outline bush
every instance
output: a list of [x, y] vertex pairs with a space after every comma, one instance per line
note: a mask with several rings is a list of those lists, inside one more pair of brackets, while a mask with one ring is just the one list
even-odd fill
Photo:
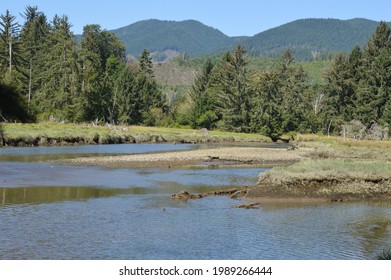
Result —
[[218, 122], [218, 116], [212, 111], [208, 111], [204, 113], [204, 114], [200, 116], [198, 120], [196, 120], [196, 124], [198, 128], [205, 128], [209, 130], [213, 129], [216, 125], [217, 120]]

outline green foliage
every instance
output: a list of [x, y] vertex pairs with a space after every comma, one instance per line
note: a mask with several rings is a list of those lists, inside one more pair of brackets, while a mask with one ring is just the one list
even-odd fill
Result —
[[263, 73], [258, 77], [258, 81], [256, 85], [256, 93], [253, 104], [255, 105], [253, 110], [252, 123], [253, 131], [258, 131], [265, 135], [270, 137], [273, 141], [277, 141], [278, 139], [284, 132], [282, 124], [283, 120], [283, 111], [282, 107], [283, 97], [278, 71], [268, 72]]
[[[146, 49], [140, 58], [139, 65], [130, 69], [126, 64], [124, 44], [114, 33], [101, 29], [99, 25], [94, 24], [85, 26], [81, 42], [77, 45], [76, 38], [71, 31], [71, 24], [66, 16], [60, 17], [56, 15], [49, 24], [44, 14], [38, 11], [37, 7], [28, 6], [23, 15], [25, 21], [19, 33], [19, 25], [8, 11], [0, 17], [0, 80], [11, 86], [6, 90], [19, 92], [14, 96], [8, 94], [2, 96], [2, 103], [7, 104], [18, 104], [21, 114], [25, 111], [33, 113], [41, 120], [61, 121], [66, 122], [94, 121], [95, 123], [110, 122], [114, 123], [119, 122], [139, 124], [156, 124], [157, 118], [162, 117], [156, 112], [164, 112], [165, 100], [154, 77], [152, 62]], [[2, 107], [3, 113], [13, 119], [26, 119]]]
[[20, 40], [23, 52], [24, 62], [22, 73], [23, 73], [21, 81], [22, 91], [26, 97], [28, 105], [30, 109], [34, 93], [39, 90], [41, 82], [43, 81], [44, 77], [43, 73], [45, 68], [45, 57], [49, 50], [47, 40], [50, 30], [50, 26], [47, 22], [46, 16], [42, 13], [38, 11], [38, 7], [27, 6], [26, 10], [24, 14], [25, 22], [22, 28]]
[[217, 65], [213, 71], [210, 90], [216, 101], [216, 112], [221, 120], [225, 129], [238, 132], [249, 132], [250, 128], [250, 101], [252, 93], [250, 85], [249, 73], [247, 68], [248, 60], [245, 54], [246, 50], [239, 44], [233, 52], [227, 52], [222, 59]]
[[0, 122], [5, 121], [21, 121], [26, 122], [32, 120], [27, 111], [25, 104], [18, 91], [14, 87], [0, 83]]
[[279, 60], [278, 66], [273, 71], [266, 71], [257, 75], [257, 79], [255, 85], [255, 90], [256, 94], [253, 101], [254, 107], [252, 110], [252, 129], [271, 137], [273, 141], [279, 140], [282, 134], [292, 131], [307, 131], [308, 125], [306, 112], [309, 108], [305, 95], [309, 89], [308, 76], [301, 66], [295, 67], [293, 63], [294, 59], [292, 54], [288, 49]]
[[344, 123], [352, 119], [354, 110], [355, 90], [354, 78], [348, 60], [344, 54], [338, 54], [333, 61], [331, 68], [326, 74], [326, 84], [324, 88], [326, 95], [327, 104], [326, 105], [326, 121], [331, 121], [333, 128], [339, 128]]
[[125, 66], [119, 74], [118, 78], [114, 81], [114, 94], [113, 109], [114, 123], [116, 119], [119, 123], [133, 124], [156, 125], [157, 121], [162, 118], [165, 100], [154, 78], [153, 74], [152, 63], [148, 51], [145, 50], [139, 60], [139, 65], [138, 70], [129, 66]]
[[41, 74], [45, 79], [42, 80], [39, 90], [37, 89], [34, 101], [35, 109], [40, 112], [40, 116], [54, 116], [60, 120], [69, 120], [74, 121], [74, 103], [80, 91], [80, 83], [79, 78], [80, 68], [77, 62], [76, 43], [70, 30], [71, 26], [67, 17], [60, 18], [56, 16], [53, 20], [53, 24], [51, 27], [51, 31], [46, 38], [47, 50], [45, 54], [42, 54], [44, 60]]
[[192, 99], [193, 103], [192, 109], [193, 125], [194, 128], [204, 128], [210, 129], [214, 127], [215, 123], [218, 119], [217, 115], [213, 112], [211, 112], [214, 108], [215, 102], [213, 97], [208, 89], [210, 85], [210, 80], [212, 72], [214, 66], [209, 58], [204, 65], [201, 72], [197, 76], [190, 92], [190, 98]]
[[21, 62], [20, 53], [20, 41], [19, 43], [20, 25], [15, 21], [17, 17], [13, 16], [8, 10], [5, 13], [0, 15], [0, 73], [4, 73], [8, 72], [9, 75], [12, 75], [13, 69], [19, 67]]
[[133, 124], [137, 122], [140, 118], [139, 111], [137, 107], [139, 102], [139, 97], [134, 89], [135, 79], [136, 79], [135, 75], [134, 70], [127, 66], [120, 73], [118, 78], [115, 82], [115, 94], [114, 105], [113, 105], [115, 112], [114, 117], [121, 123]]
[[356, 103], [357, 109], [357, 118], [367, 126], [373, 123], [390, 124], [389, 107], [391, 96], [391, 45], [390, 40], [391, 29], [385, 22], [381, 22], [366, 46], [362, 58], [362, 63], [359, 69], [359, 77], [358, 79], [359, 87], [357, 91], [357, 99]]

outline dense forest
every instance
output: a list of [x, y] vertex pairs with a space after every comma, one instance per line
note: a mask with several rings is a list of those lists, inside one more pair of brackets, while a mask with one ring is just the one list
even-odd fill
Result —
[[349, 52], [355, 45], [364, 46], [379, 23], [371, 20], [357, 18], [349, 20], [327, 19], [301, 19], [264, 31], [244, 40], [241, 42], [253, 56], [274, 57], [281, 56], [288, 47], [294, 54], [296, 59], [305, 60], [321, 59], [337, 52]]
[[126, 53], [134, 56], [138, 56], [142, 53], [144, 49], [148, 49], [152, 53], [159, 53], [161, 57], [156, 57], [156, 60], [164, 60], [166, 57], [166, 51], [174, 51], [178, 53], [186, 52], [191, 56], [198, 56], [221, 52], [226, 50], [235, 44], [234, 40], [220, 31], [194, 20], [177, 21], [165, 21], [152, 19], [134, 23], [128, 26], [113, 30], [113, 33], [117, 35], [124, 43], [126, 47]]
[[[388, 139], [391, 120], [391, 28], [384, 22], [380, 23], [364, 48], [357, 46], [348, 53], [336, 54], [320, 82], [309, 77], [309, 73], [300, 65], [294, 62], [293, 52], [287, 48], [284, 54], [275, 60], [272, 67], [255, 67], [245, 48], [239, 44], [233, 49], [212, 59], [207, 59], [198, 73], [190, 90], [179, 98], [173, 98], [168, 89], [157, 82], [150, 53], [145, 49], [136, 61], [127, 59], [123, 42], [113, 33], [102, 29], [99, 25], [86, 25], [79, 44], [71, 30], [71, 24], [67, 17], [56, 16], [49, 22], [44, 13], [29, 5], [24, 12], [24, 22], [21, 26], [7, 10], [0, 18], [0, 121], [22, 120], [27, 121], [86, 122], [120, 124], [133, 124], [171, 126], [182, 126], [264, 134], [276, 141], [284, 134], [309, 133], [335, 134], [362, 139]], [[179, 61], [186, 61], [188, 57], [182, 56]]]
[[[126, 63], [125, 48], [121, 40], [112, 33], [101, 29], [100, 25], [88, 25], [84, 27], [83, 38], [79, 45], [71, 31], [71, 24], [66, 16], [61, 17], [55, 16], [49, 23], [44, 13], [40, 12], [37, 7], [28, 6], [24, 13], [25, 23], [21, 26], [8, 11], [0, 16], [0, 78], [2, 83], [19, 94], [25, 105], [30, 116], [42, 120], [78, 122], [88, 121], [154, 125], [154, 118], [164, 107], [165, 100], [153, 76], [152, 69], [152, 62], [146, 50], [140, 57], [138, 63], [130, 65]], [[2, 117], [4, 121], [9, 118], [2, 108]]]
[[287, 48], [291, 49], [296, 59], [308, 61], [326, 58], [337, 52], [348, 52], [356, 45], [363, 47], [380, 22], [357, 18], [349, 20], [327, 19], [301, 19], [246, 37], [230, 37], [218, 30], [194, 20], [176, 21], [166, 21], [153, 19], [140, 21], [118, 29], [112, 30], [124, 43], [126, 48], [126, 54], [138, 57], [146, 48], [152, 53], [154, 61], [163, 61], [181, 53], [187, 52], [191, 57], [215, 54], [228, 50], [233, 50], [238, 42], [245, 47], [253, 57], [265, 57], [276, 58], [282, 55]]

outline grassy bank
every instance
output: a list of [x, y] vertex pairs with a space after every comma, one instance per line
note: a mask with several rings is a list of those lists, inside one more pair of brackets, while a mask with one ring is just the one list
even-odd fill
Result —
[[189, 143], [218, 142], [269, 142], [270, 138], [255, 134], [233, 133], [218, 131], [209, 131], [207, 135], [199, 130], [170, 128], [131, 126], [94, 126], [90, 124], [72, 124], [50, 123], [20, 124], [8, 123], [2, 123], [2, 136], [0, 140], [0, 146], [28, 146], [53, 145], [101, 144], [164, 142]]
[[276, 167], [262, 175], [256, 187], [247, 195], [252, 198], [268, 197], [281, 198], [319, 198], [329, 200], [334, 200], [387, 199], [391, 199], [391, 141], [360, 141], [346, 140], [334, 137], [300, 136], [298, 144], [299, 149], [305, 150], [305, 159], [292, 165], [284, 167]]

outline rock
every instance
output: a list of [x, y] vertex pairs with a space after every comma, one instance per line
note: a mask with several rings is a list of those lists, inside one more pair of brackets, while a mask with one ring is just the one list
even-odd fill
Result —
[[221, 158], [217, 156], [208, 156], [209, 160], [217, 160]]
[[203, 197], [206, 195], [198, 194], [192, 194], [187, 191], [182, 191], [176, 194], [174, 194], [170, 197], [173, 199], [185, 200], [192, 199], [198, 199]]

